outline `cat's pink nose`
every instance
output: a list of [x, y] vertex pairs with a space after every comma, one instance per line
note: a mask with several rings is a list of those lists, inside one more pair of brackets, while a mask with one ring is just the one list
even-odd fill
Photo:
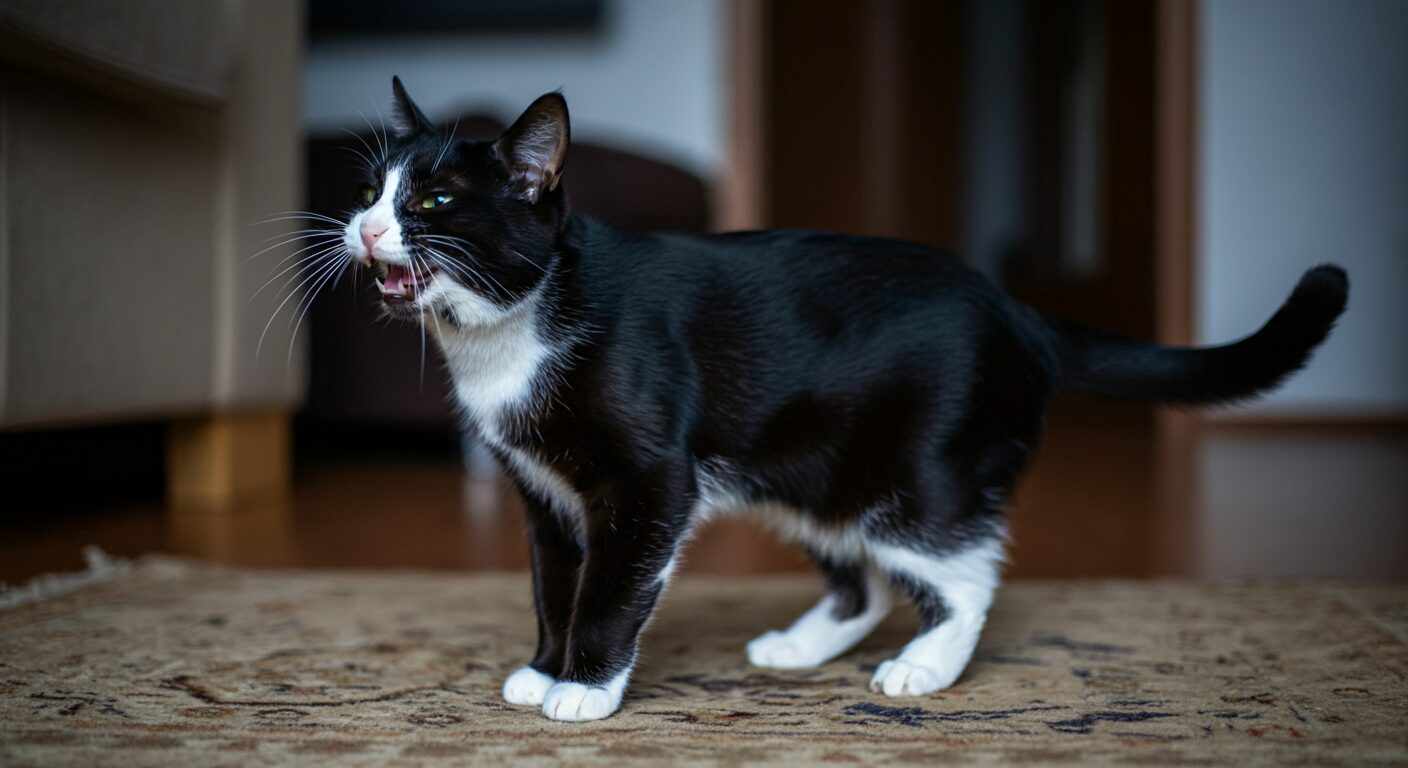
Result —
[[390, 227], [381, 224], [365, 223], [360, 227], [360, 234], [365, 248], [368, 255], [372, 253], [373, 248], [379, 239]]

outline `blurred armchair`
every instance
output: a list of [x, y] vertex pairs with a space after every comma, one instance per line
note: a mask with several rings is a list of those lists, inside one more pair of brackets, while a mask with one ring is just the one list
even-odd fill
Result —
[[243, 496], [277, 494], [288, 485], [288, 415], [302, 398], [306, 361], [282, 322], [273, 323], [257, 357], [255, 344], [276, 305], [271, 294], [250, 301], [266, 272], [242, 266], [265, 238], [292, 230], [292, 222], [249, 226], [300, 205], [303, 197], [299, 107], [302, 9], [299, 3], [210, 0], [0, 0], [0, 431], [157, 418], [172, 421], [168, 458], [170, 498], [177, 504], [219, 505]]

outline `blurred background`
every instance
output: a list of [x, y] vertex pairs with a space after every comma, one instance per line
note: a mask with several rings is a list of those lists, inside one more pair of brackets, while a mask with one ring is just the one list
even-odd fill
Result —
[[[359, 0], [0, 0], [0, 555], [0, 581], [77, 568], [88, 543], [125, 556], [156, 550], [251, 566], [517, 569], [528, 563], [517, 499], [479, 449], [459, 438], [440, 361], [413, 328], [378, 323], [375, 296], [357, 282], [288, 284], [280, 262], [305, 244], [303, 210], [336, 217], [352, 204], [360, 144], [378, 141], [396, 73], [429, 115], [462, 138], [491, 138], [539, 93], [561, 88], [571, 104], [574, 142], [565, 177], [575, 209], [626, 226], [696, 232], [784, 225], [893, 236], [949, 249], [1022, 300], [1113, 331], [1174, 343], [1221, 343], [1251, 332], [1273, 312], [1305, 268], [1332, 259], [1351, 273], [1351, 309], [1309, 369], [1255, 405], [1202, 413], [1064, 400], [1053, 409], [1044, 448], [1014, 502], [1012, 574], [1025, 577], [1290, 576], [1408, 579], [1408, 140], [1408, 3], [1394, 0], [425, 0], [411, 5]], [[692, 544], [687, 567], [697, 572], [749, 573], [808, 569], [800, 552], [743, 521], [717, 522]]]

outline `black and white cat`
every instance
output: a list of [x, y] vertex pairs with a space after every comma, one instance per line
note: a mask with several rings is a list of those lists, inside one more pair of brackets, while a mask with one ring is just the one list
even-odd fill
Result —
[[467, 426], [482, 436], [522, 492], [528, 512], [539, 636], [536, 654], [504, 683], [503, 697], [561, 721], [603, 719], [618, 709], [635, 661], [639, 635], [673, 573], [690, 530], [718, 510], [751, 510], [806, 546], [826, 580], [827, 596], [789, 627], [760, 635], [746, 647], [752, 664], [777, 668], [813, 667], [849, 650], [887, 615], [893, 585], [915, 602], [922, 624], [916, 637], [874, 673], [870, 688], [889, 696], [919, 696], [954, 684], [972, 655], [998, 582], [1004, 539], [1002, 505], [1037, 444], [1048, 399], [1056, 392], [1189, 404], [1227, 402], [1263, 393], [1303, 365], [1346, 306], [1347, 278], [1338, 266], [1308, 270], [1280, 310], [1255, 334], [1227, 346], [1192, 350], [1145, 344], [1053, 319], [1011, 300], [951, 256], [911, 243], [806, 231], [745, 232], [703, 237], [628, 233], [570, 214], [560, 182], [570, 135], [566, 101], [555, 92], [539, 97], [496, 142], [468, 142], [441, 137], [395, 79], [394, 129], [368, 171], [363, 205], [346, 225], [342, 241], [352, 260], [379, 270], [382, 298], [390, 314], [423, 323], [443, 352]]

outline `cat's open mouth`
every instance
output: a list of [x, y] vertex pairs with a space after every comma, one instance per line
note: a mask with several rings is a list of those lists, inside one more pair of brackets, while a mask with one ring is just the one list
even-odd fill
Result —
[[383, 301], [389, 303], [413, 302], [434, 277], [435, 270], [431, 268], [406, 267], [387, 263], [385, 277], [380, 283]]

